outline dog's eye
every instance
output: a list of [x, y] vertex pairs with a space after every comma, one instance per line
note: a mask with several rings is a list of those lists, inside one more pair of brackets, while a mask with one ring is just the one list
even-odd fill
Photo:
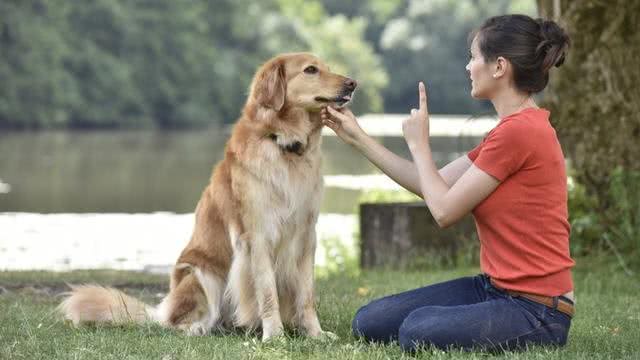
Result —
[[318, 68], [316, 66], [310, 65], [305, 68], [304, 71], [307, 74], [316, 74], [318, 72]]

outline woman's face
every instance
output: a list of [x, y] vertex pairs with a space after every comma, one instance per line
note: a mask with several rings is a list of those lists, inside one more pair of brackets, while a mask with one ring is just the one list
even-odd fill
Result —
[[481, 53], [477, 43], [477, 35], [473, 40], [471, 45], [469, 62], [466, 66], [466, 70], [468, 71], [470, 76], [472, 89], [471, 90], [471, 97], [479, 99], [490, 99], [494, 89], [497, 84], [493, 76], [493, 68], [490, 63], [487, 63]]

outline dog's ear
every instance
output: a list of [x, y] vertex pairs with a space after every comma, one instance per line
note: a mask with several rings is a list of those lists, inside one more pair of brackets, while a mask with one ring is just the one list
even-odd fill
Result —
[[276, 111], [280, 111], [284, 105], [286, 93], [286, 77], [284, 63], [281, 61], [274, 61], [264, 66], [256, 78], [254, 88], [254, 95], [258, 103], [263, 106], [272, 109]]

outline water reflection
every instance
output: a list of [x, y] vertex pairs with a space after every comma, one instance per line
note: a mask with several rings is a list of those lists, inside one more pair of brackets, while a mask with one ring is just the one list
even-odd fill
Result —
[[[228, 132], [223, 129], [213, 129], [205, 131], [171, 132], [155, 131], [125, 131], [75, 132], [50, 131], [42, 132], [8, 132], [0, 135], [0, 212], [34, 212], [49, 213], [70, 212], [74, 213], [93, 212], [143, 212], [166, 211], [181, 213], [192, 212], [209, 178], [213, 165], [221, 159]], [[335, 137], [324, 137], [323, 150], [324, 155], [323, 170], [324, 175], [359, 175], [380, 173], [362, 155]], [[323, 213], [353, 213], [360, 190], [331, 187], [326, 187], [322, 209]], [[441, 164], [458, 156], [478, 142], [477, 138], [435, 137], [431, 141], [437, 161]], [[381, 137], [380, 141], [395, 152], [408, 158], [410, 154], [403, 139], [398, 137]]]

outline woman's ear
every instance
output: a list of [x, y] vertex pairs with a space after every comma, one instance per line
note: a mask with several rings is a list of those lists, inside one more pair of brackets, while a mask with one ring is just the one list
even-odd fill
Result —
[[256, 77], [253, 90], [256, 101], [261, 105], [279, 112], [284, 105], [286, 94], [286, 79], [284, 63], [281, 61], [276, 61], [265, 64]]
[[505, 75], [510, 64], [509, 63], [504, 57], [500, 56], [496, 59], [495, 64], [495, 70], [494, 68], [493, 78], [499, 78]]

